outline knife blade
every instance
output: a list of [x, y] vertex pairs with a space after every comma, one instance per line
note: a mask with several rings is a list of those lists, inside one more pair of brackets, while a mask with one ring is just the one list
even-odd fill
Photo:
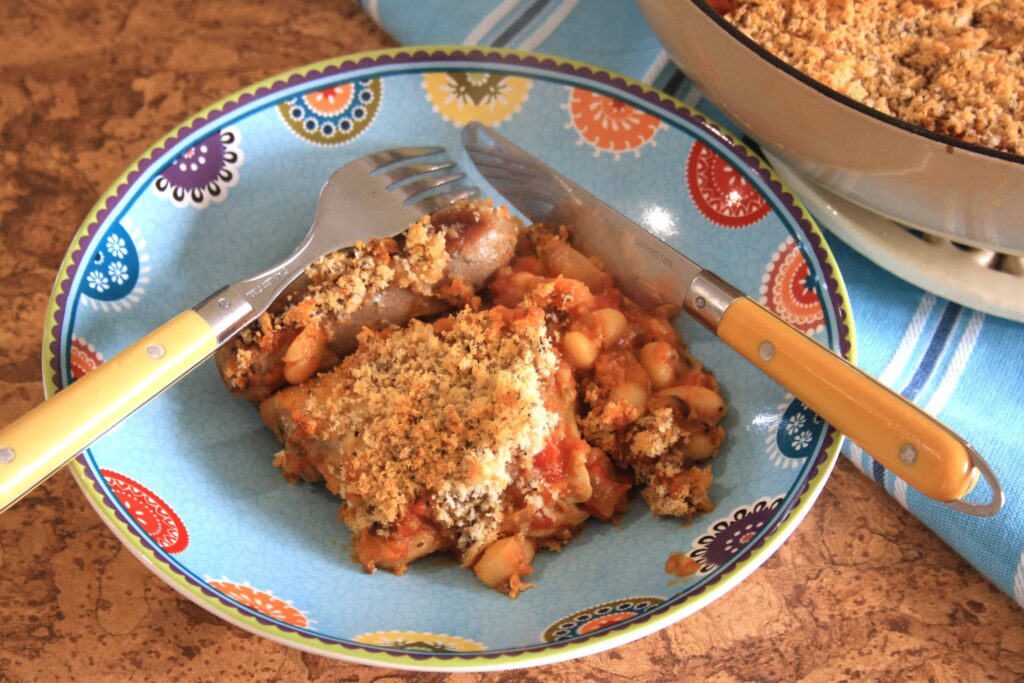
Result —
[[[553, 225], [564, 225], [572, 231], [573, 245], [589, 257], [597, 258], [627, 296], [648, 310], [665, 305], [681, 306], [695, 279], [704, 270], [687, 257], [665, 244], [604, 202], [492, 131], [471, 123], [464, 130], [464, 144], [473, 162], [494, 188], [533, 221]], [[585, 224], [586, 230], [572, 230]]]
[[[571, 244], [585, 255], [598, 259], [623, 293], [648, 310], [664, 306], [681, 308], [761, 370], [917, 490], [961, 512], [985, 517], [999, 512], [1004, 499], [997, 477], [981, 456], [969, 444], [931, 416], [774, 315], [737, 290], [503, 136], [476, 122], [466, 125], [462, 135], [463, 146], [479, 172], [503, 196], [533, 221], [569, 228]], [[987, 504], [964, 500], [979, 479], [983, 475], [992, 493]]]

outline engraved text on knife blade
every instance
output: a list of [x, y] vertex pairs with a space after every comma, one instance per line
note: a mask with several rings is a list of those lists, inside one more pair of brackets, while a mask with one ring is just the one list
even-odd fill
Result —
[[657, 249], [645, 243], [645, 241], [639, 236], [634, 236], [634, 245], [659, 262], [666, 267], [671, 269], [673, 262]]

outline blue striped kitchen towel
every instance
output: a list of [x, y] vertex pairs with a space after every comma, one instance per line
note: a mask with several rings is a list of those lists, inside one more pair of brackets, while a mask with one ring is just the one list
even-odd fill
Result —
[[[860, 366], [961, 433], [987, 458], [1002, 482], [1008, 501], [1003, 511], [993, 518], [976, 518], [955, 512], [909, 489], [851, 443], [843, 454], [1008, 594], [1024, 607], [1024, 470], [1017, 452], [1024, 428], [1024, 326], [986, 315], [931, 295], [877, 267], [834, 238], [830, 241], [848, 288], [856, 324]], [[642, 80], [687, 102], [722, 122], [723, 118], [673, 66], [634, 4], [619, 0], [495, 0], [362, 0], [362, 5], [375, 21], [403, 44], [463, 44], [532, 50], [580, 60]], [[827, 230], [827, 216], [818, 221]]]

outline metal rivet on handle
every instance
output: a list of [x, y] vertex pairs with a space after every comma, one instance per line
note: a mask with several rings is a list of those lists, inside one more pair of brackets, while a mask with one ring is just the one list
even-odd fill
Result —
[[907, 465], [911, 465], [916, 461], [917, 455], [917, 449], [910, 443], [902, 445], [899, 452], [899, 458], [901, 462]]
[[225, 310], [230, 308], [231, 304], [229, 300], [223, 297], [221, 297], [217, 302], [220, 308]]
[[7, 464], [12, 463], [15, 458], [15, 452], [13, 448], [7, 447], [0, 447], [0, 464]]
[[697, 296], [694, 302], [697, 309], [704, 309], [706, 305], [706, 299], [702, 296]]
[[158, 359], [162, 358], [165, 354], [165, 350], [163, 346], [158, 344], [151, 344], [146, 347], [146, 352], [148, 356], [154, 359]]
[[759, 345], [758, 352], [761, 359], [765, 361], [771, 361], [774, 356], [774, 345], [768, 341], [764, 341]]

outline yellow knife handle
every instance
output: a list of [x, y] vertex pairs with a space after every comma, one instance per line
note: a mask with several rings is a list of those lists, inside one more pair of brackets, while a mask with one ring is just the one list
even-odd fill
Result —
[[965, 442], [925, 412], [746, 297], [735, 300], [725, 308], [717, 327], [717, 335], [749, 361], [786, 388], [820, 416], [870, 454], [890, 471], [923, 494], [939, 501], [958, 501], [972, 489], [978, 478], [969, 447]]
[[0, 430], [0, 512], [5, 509], [69, 461], [86, 447], [208, 357], [218, 346], [217, 338], [209, 323], [192, 309], [173, 319], [24, 415]]

